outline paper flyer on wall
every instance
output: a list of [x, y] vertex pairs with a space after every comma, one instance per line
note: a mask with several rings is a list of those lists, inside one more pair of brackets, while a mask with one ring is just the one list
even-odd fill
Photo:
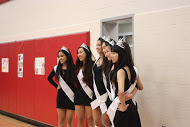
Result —
[[23, 75], [23, 54], [18, 54], [18, 77], [21, 77], [22, 79]]
[[35, 60], [35, 75], [45, 75], [45, 57], [36, 57]]
[[9, 58], [2, 58], [2, 72], [9, 72]]

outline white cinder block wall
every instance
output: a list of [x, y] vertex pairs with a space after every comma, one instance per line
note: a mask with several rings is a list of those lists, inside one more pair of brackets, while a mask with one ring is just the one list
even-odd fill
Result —
[[11, 42], [17, 40], [23, 40], [68, 34], [86, 31], [90, 31], [91, 49], [97, 58], [97, 54], [95, 48], [97, 38], [100, 36], [100, 20], [107, 18], [130, 14], [134, 14], [134, 49], [135, 63], [139, 70], [141, 79], [144, 86], [143, 92], [138, 92], [136, 96], [138, 102], [139, 112], [143, 127], [159, 127], [163, 126], [170, 127], [189, 127], [190, 123], [189, 119], [190, 115], [190, 89], [190, 85], [189, 81], [190, 73], [190, 59], [190, 35], [190, 0], [137, 0], [103, 0], [54, 0], [38, 0], [34, 1], [28, 0], [13, 0], [11, 1], [0, 5], [0, 43]]
[[189, 127], [190, 125], [189, 116], [190, 118], [190, 103], [189, 99], [190, 95], [189, 88], [190, 90], [190, 84], [189, 80], [190, 76], [190, 59], [190, 35], [189, 37], [190, 29], [190, 7], [188, 6], [186, 7], [182, 7], [154, 12], [150, 13], [138, 14], [135, 17], [135, 35], [134, 39], [135, 51], [135, 62], [140, 72], [141, 79], [145, 88], [143, 92], [139, 92], [138, 95], [139, 109], [143, 126], [148, 127], [160, 127], [163, 125], [169, 127]]

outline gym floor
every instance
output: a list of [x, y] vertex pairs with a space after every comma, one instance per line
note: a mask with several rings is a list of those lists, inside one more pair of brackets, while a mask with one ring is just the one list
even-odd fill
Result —
[[0, 114], [0, 127], [37, 127], [32, 125], [31, 125], [27, 123], [25, 123], [21, 121], [17, 120], [7, 116]]

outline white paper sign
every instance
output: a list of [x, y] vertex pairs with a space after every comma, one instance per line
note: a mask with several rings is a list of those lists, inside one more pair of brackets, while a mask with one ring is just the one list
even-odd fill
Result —
[[38, 75], [45, 75], [45, 57], [36, 57], [35, 60], [35, 74]]
[[23, 54], [18, 54], [18, 77], [21, 77], [22, 79], [23, 75]]
[[9, 58], [2, 58], [2, 72], [9, 72]]

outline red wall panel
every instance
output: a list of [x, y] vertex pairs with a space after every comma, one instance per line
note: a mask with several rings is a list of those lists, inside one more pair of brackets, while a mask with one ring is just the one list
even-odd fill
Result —
[[[3, 105], [1, 104], [0, 107], [2, 109], [8, 111], [9, 109], [9, 103], [8, 99], [9, 101], [9, 96], [8, 96], [10, 92], [9, 89], [10, 85], [9, 87], [10, 82], [9, 77], [10, 77], [10, 73], [4, 73], [4, 75], [0, 75], [1, 78], [0, 79], [1, 86], [0, 91], [1, 95], [0, 96], [0, 100], [1, 98], [0, 103], [2, 103], [3, 103]], [[10, 48], [9, 50], [10, 45], [9, 44], [5, 44], [1, 46], [0, 51], [0, 59], [2, 64], [2, 58], [9, 58], [9, 52]]]
[[[24, 88], [26, 98], [25, 99], [25, 116], [30, 118], [35, 119], [35, 102], [34, 104], [35, 100], [34, 101], [35, 97], [35, 82], [34, 67], [35, 51], [34, 53], [35, 49], [35, 45], [33, 41], [32, 40], [30, 41], [24, 41], [24, 48], [23, 52], [24, 56], [24, 78], [23, 76], [24, 81], [23, 84], [26, 85], [25, 90]], [[34, 103], [31, 103], [32, 102]]]
[[[9, 96], [8, 94], [9, 98], [9, 110], [7, 111], [17, 114], [17, 61], [16, 63], [17, 59], [17, 49], [19, 49], [19, 45], [21, 44], [17, 43], [12, 43], [10, 44], [9, 45], [9, 58], [8, 56], [9, 60], [9, 75], [10, 73], [9, 77], [10, 83], [8, 84], [9, 86]], [[3, 85], [7, 85], [6, 81], [5, 84], [1, 84]], [[0, 47], [1, 49], [1, 44]]]
[[21, 42], [17, 42], [15, 43], [20, 43], [17, 51], [16, 52], [17, 61], [15, 61], [16, 63], [14, 64], [18, 65], [18, 54], [23, 54], [23, 60], [24, 58], [23, 65], [23, 69], [24, 67], [23, 74], [23, 78], [19, 78], [18, 76], [17, 80], [17, 112], [19, 115], [26, 116], [26, 101], [27, 95], [26, 90], [28, 86], [26, 85], [28, 84], [24, 84], [25, 76], [27, 74], [25, 70], [27, 69], [27, 65], [26, 65], [25, 61], [29, 60], [29, 58], [25, 57], [24, 50], [25, 42], [23, 41]]
[[[9, 58], [9, 73], [2, 73], [0, 70], [0, 109], [3, 110], [20, 115], [33, 119], [46, 123], [53, 125], [57, 125], [56, 99], [57, 91], [48, 81], [47, 78], [49, 74], [57, 63], [57, 53], [63, 45], [67, 47], [71, 52], [75, 63], [77, 56], [77, 48], [83, 43], [90, 44], [89, 31], [84, 33], [74, 34], [70, 35], [62, 36], [47, 38], [31, 40], [10, 43], [0, 44], [0, 62], [4, 58]], [[35, 57], [45, 57], [45, 75], [35, 75], [34, 68]], [[19, 78], [17, 74], [18, 54], [22, 53], [24, 58], [23, 65], [23, 78]], [[74, 115], [74, 126], [76, 126], [76, 118]]]

